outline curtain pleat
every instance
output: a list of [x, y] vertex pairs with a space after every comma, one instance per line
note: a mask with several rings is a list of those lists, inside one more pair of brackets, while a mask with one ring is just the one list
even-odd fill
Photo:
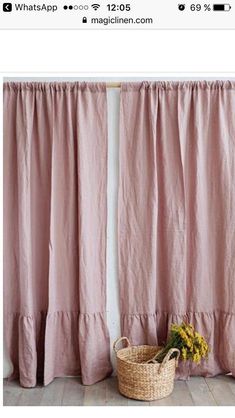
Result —
[[171, 323], [186, 320], [192, 323], [208, 340], [211, 350], [209, 357], [198, 366], [182, 362], [178, 372], [179, 377], [186, 378], [190, 375], [213, 376], [217, 374], [231, 372], [235, 375], [235, 178], [235, 83], [230, 81], [164, 82], [123, 83], [121, 91], [120, 139], [120, 163], [118, 225], [120, 302], [122, 334], [130, 338], [132, 344], [165, 344]]
[[82, 375], [83, 384], [91, 384], [109, 375], [112, 371], [109, 356], [109, 338], [106, 323], [106, 214], [107, 156], [107, 123], [106, 86], [102, 83], [5, 83], [4, 88], [4, 323], [6, 343], [14, 369], [11, 377], [20, 379], [21, 385], [28, 387], [35, 386], [38, 378], [48, 385], [54, 377]]

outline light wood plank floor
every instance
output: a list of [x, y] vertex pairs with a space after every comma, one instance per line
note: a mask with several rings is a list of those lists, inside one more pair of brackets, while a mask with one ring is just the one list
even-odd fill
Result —
[[17, 381], [9, 382], [4, 379], [3, 390], [3, 402], [4, 406], [78, 406], [162, 406], [235, 406], [235, 379], [231, 376], [218, 376], [214, 378], [193, 377], [188, 381], [176, 381], [174, 390], [171, 396], [162, 400], [150, 402], [144, 402], [127, 399], [118, 393], [116, 377], [111, 377], [92, 386], [83, 386], [78, 378], [58, 378], [46, 387], [38, 386], [36, 388], [28, 389], [21, 388]]

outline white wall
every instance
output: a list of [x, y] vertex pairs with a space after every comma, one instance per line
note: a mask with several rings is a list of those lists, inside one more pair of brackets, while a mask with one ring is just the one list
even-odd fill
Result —
[[111, 353], [111, 357], [114, 367], [115, 365], [115, 357], [113, 353], [112, 346], [113, 341], [121, 335], [120, 327], [118, 279], [117, 265], [118, 261], [117, 252], [117, 205], [118, 183], [118, 165], [119, 143], [119, 113], [120, 93], [119, 89], [108, 89], [107, 97], [108, 101], [108, 194], [108, 213], [107, 236], [107, 321], [110, 334]]
[[[108, 214], [107, 237], [107, 319], [110, 335], [111, 355], [114, 366], [115, 361], [112, 349], [112, 342], [121, 335], [120, 327], [119, 314], [118, 276], [117, 269], [117, 200], [118, 178], [119, 120], [119, 108], [120, 90], [111, 88], [113, 89], [108, 89], [107, 97], [108, 99], [108, 195]], [[5, 79], [5, 81], [52, 81], [57, 80], [61, 77], [47, 78], [38, 77], [36, 78], [13, 78]], [[11, 365], [5, 353], [4, 358], [3, 369], [4, 377], [7, 377], [11, 371]], [[102, 81], [105, 79], [99, 78], [72, 78], [62, 78], [66, 81]], [[215, 79], [215, 77], [194, 77], [184, 77], [184, 79]], [[160, 77], [165, 80], [179, 80], [181, 77]], [[156, 80], [160, 78], [142, 77], [141, 80]], [[125, 78], [124, 80], [131, 81], [129, 80], [137, 81], [137, 78]], [[112, 81], [112, 78], [106, 76], [105, 81]], [[123, 78], [115, 78], [115, 81], [123, 81]], [[217, 79], [222, 79], [223, 77], [218, 76]]]

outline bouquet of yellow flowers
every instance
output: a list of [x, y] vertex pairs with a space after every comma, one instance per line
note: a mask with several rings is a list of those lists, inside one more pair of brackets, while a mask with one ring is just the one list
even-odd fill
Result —
[[155, 358], [160, 364], [167, 353], [171, 348], [178, 348], [180, 351], [180, 358], [185, 361], [190, 360], [196, 363], [200, 363], [201, 359], [207, 357], [209, 352], [209, 347], [206, 341], [203, 336], [196, 332], [193, 326], [184, 322], [180, 325], [172, 324], [170, 330], [170, 335], [167, 343], [165, 347], [161, 350], [159, 352]]

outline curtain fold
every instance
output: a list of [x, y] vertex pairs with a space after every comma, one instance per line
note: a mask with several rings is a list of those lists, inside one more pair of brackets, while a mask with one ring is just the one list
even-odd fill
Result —
[[231, 372], [235, 376], [235, 83], [228, 81], [196, 82], [163, 82], [123, 83], [121, 91], [120, 141], [120, 165], [118, 217], [119, 269], [121, 322], [122, 334], [130, 338], [132, 344], [164, 344], [171, 323], [186, 320], [192, 323], [207, 339], [211, 348], [210, 357], [198, 366], [182, 362], [177, 377], [186, 378], [191, 375], [213, 376], [217, 374]]
[[4, 324], [6, 343], [14, 369], [11, 377], [20, 379], [21, 386], [30, 387], [35, 386], [38, 379], [43, 379], [44, 384], [50, 383], [54, 377], [82, 375], [83, 384], [91, 384], [109, 375], [112, 371], [109, 355], [109, 338], [106, 323], [106, 228], [107, 203], [106, 199], [107, 177], [107, 118], [106, 87], [104, 83], [39, 83], [4, 83]]

